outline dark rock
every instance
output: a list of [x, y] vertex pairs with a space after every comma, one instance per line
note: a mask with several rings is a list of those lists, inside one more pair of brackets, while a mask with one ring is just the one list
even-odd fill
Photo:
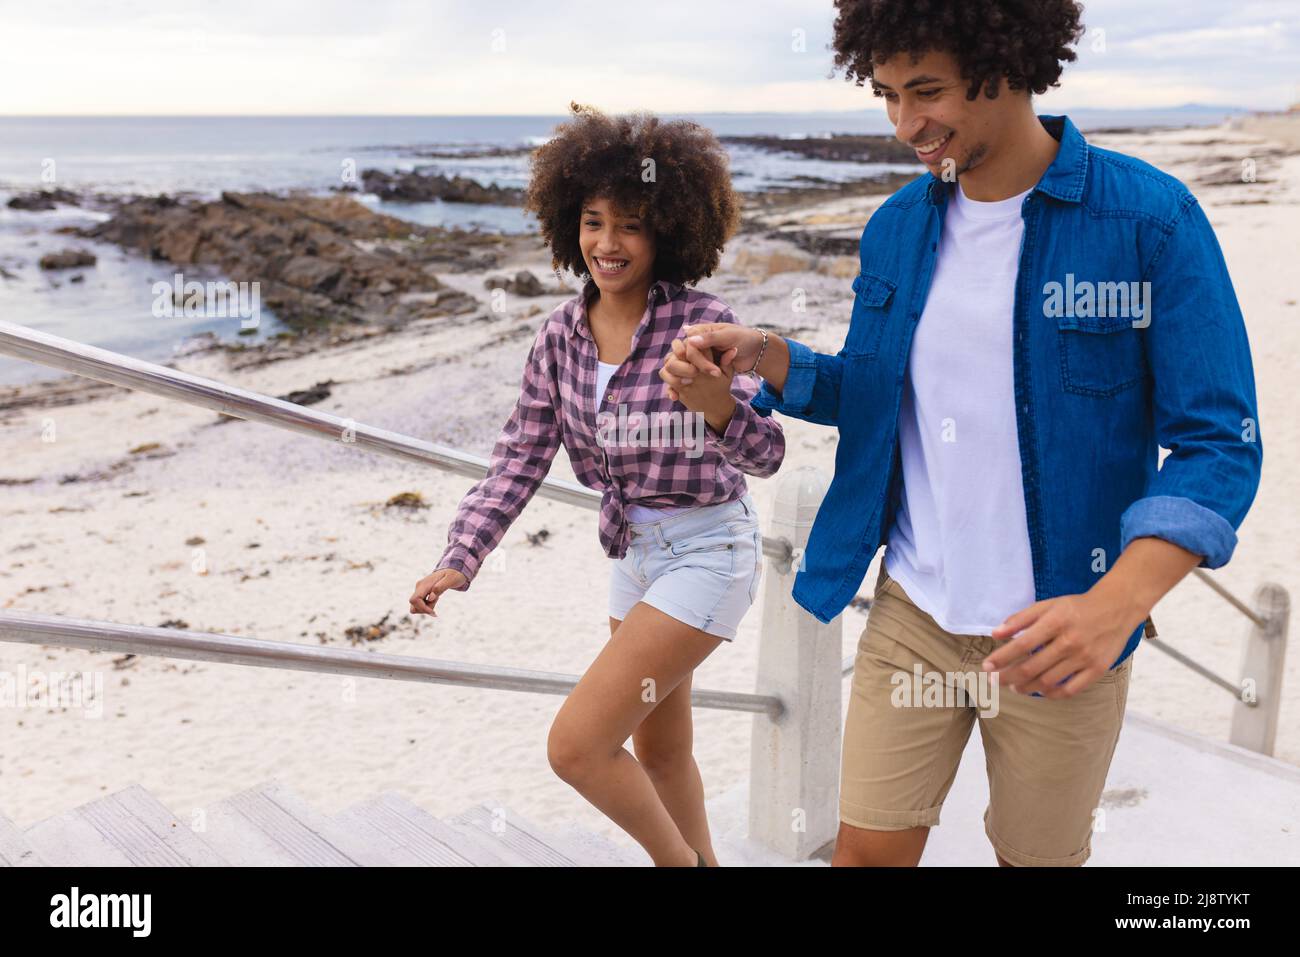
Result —
[[7, 203], [8, 207], [15, 209], [29, 211], [45, 211], [55, 209], [58, 203], [70, 205], [79, 205], [79, 197], [73, 192], [59, 188], [31, 192], [14, 196]]
[[440, 174], [417, 171], [392, 174], [373, 169], [362, 171], [362, 183], [366, 192], [372, 193], [384, 200], [411, 202], [428, 202], [439, 199], [450, 202], [517, 206], [523, 203], [523, 190], [492, 185], [485, 186], [471, 179], [457, 175], [450, 177]]
[[489, 290], [503, 289], [508, 293], [525, 297], [534, 297], [557, 291], [562, 292], [568, 292], [567, 288], [556, 290], [547, 289], [531, 272], [525, 270], [517, 273], [513, 279], [500, 276], [489, 277], [484, 282], [484, 287]]
[[[326, 294], [337, 284], [343, 273], [343, 269], [339, 264], [317, 256], [296, 256], [287, 263], [281, 273], [281, 279], [288, 284], [307, 290]], [[383, 280], [380, 285], [386, 285], [386, 291], [392, 292], [396, 287], [390, 280]]]
[[330, 386], [334, 384], [333, 379], [318, 383], [307, 389], [293, 391], [278, 397], [284, 401], [304, 406], [315, 404], [329, 397], [331, 393]]
[[55, 270], [75, 268], [94, 265], [97, 261], [96, 256], [88, 251], [78, 249], [68, 248], [56, 253], [48, 253], [41, 257], [39, 264], [40, 268], [46, 270]]

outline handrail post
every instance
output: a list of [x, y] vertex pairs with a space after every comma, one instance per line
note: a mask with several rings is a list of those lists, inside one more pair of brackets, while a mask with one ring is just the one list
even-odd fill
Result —
[[1234, 704], [1230, 736], [1230, 743], [1273, 757], [1281, 703], [1290, 608], [1289, 593], [1282, 586], [1272, 583], [1264, 583], [1257, 588], [1253, 596], [1253, 607], [1263, 623], [1251, 625], [1242, 660], [1241, 687], [1253, 695], [1257, 703], [1252, 707], [1239, 698]]
[[766, 559], [756, 691], [779, 697], [787, 706], [779, 719], [756, 715], [752, 725], [749, 797], [749, 838], [791, 860], [805, 860], [835, 837], [838, 829], [838, 787], [842, 700], [841, 655], [842, 615], [823, 625], [792, 598], [792, 587], [813, 520], [830, 482], [824, 471], [807, 465], [790, 471], [779, 481], [768, 534], [788, 539], [794, 548], [794, 562]]

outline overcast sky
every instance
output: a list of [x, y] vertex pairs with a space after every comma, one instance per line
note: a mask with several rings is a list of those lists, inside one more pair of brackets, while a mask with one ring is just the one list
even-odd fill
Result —
[[[0, 1], [0, 114], [561, 114], [572, 98], [614, 112], [635, 109], [670, 112], [854, 110], [884, 108], [865, 90], [830, 72], [829, 36], [834, 11], [830, 0], [654, 0], [646, 3], [514, 0], [311, 0], [158, 0], [147, 2]], [[1042, 107], [1162, 107], [1194, 102], [1276, 110], [1300, 99], [1300, 4], [1293, 0], [1089, 0], [1078, 62], [1067, 66], [1061, 88], [1042, 97]]]

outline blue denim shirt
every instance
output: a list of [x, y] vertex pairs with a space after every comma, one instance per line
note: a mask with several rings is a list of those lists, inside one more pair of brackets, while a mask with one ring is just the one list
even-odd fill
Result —
[[[1135, 537], [1157, 536], [1202, 556], [1201, 567], [1220, 568], [1233, 555], [1237, 530], [1256, 494], [1262, 462], [1252, 365], [1244, 322], [1218, 242], [1195, 196], [1178, 180], [1135, 158], [1090, 146], [1066, 116], [1042, 116], [1039, 121], [1061, 143], [1056, 158], [1023, 202], [1024, 230], [1011, 318], [1016, 423], [1036, 600], [1087, 592]], [[833, 620], [855, 595], [899, 508], [902, 482], [898, 419], [912, 336], [928, 296], [945, 210], [953, 185], [927, 173], [900, 189], [876, 211], [862, 233], [850, 326], [842, 350], [829, 356], [789, 339], [790, 369], [782, 393], [765, 383], [750, 404], [763, 415], [772, 411], [839, 428], [834, 477], [814, 522], [792, 593], [797, 602], [824, 623]], [[1114, 666], [1134, 651], [1144, 630], [1137, 627]], [[1158, 464], [1159, 446], [1170, 453]]]

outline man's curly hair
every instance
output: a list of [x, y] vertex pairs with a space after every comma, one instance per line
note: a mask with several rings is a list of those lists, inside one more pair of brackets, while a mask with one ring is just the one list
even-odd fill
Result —
[[967, 100], [974, 100], [983, 86], [986, 97], [996, 98], [1002, 79], [1012, 91], [1027, 89], [1038, 95], [1057, 85], [1065, 62], [1077, 59], [1069, 46], [1083, 36], [1081, 5], [1073, 0], [834, 0], [838, 13], [833, 28], [834, 63], [859, 85], [873, 77], [874, 66], [901, 52], [920, 56], [929, 51], [949, 52], [958, 61], [963, 77], [969, 81]]
[[571, 102], [572, 119], [558, 126], [555, 137], [532, 153], [530, 183], [525, 194], [525, 206], [536, 214], [543, 239], [551, 247], [553, 268], [571, 270], [582, 279], [590, 275], [578, 244], [584, 202], [603, 197], [622, 213], [639, 215], [656, 242], [655, 278], [690, 285], [716, 271], [722, 249], [739, 224], [739, 203], [732, 187], [727, 154], [713, 133], [690, 121], [665, 122], [645, 113], [611, 117], [591, 108]]

